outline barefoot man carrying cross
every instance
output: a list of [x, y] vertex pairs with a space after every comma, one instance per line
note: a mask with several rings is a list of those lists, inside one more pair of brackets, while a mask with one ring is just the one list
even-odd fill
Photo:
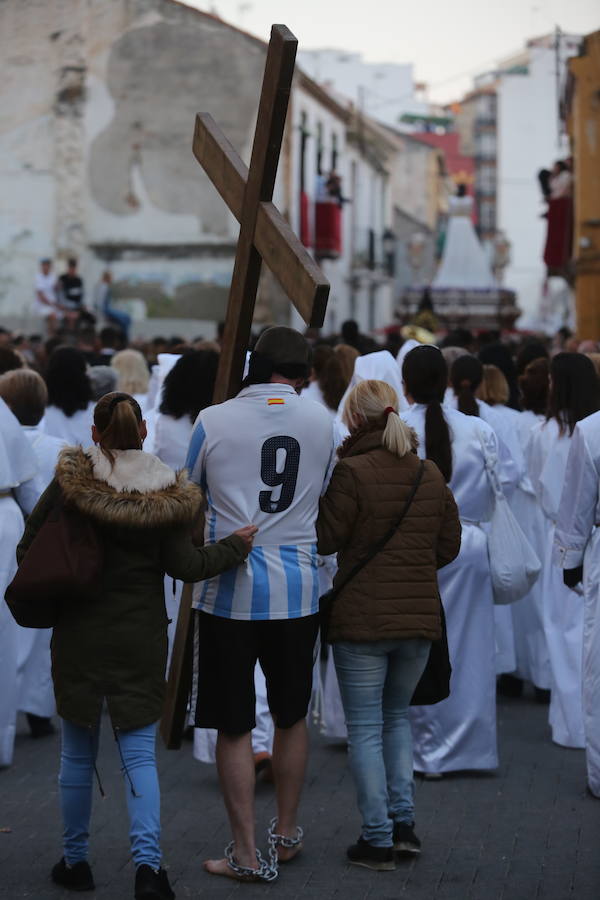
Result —
[[[263, 258], [308, 325], [322, 326], [329, 290], [327, 281], [271, 201], [293, 74], [297, 41], [285, 26], [273, 26], [266, 63], [250, 167], [246, 167], [208, 114], [197, 116], [194, 153], [239, 222], [240, 229], [214, 400], [217, 405], [203, 411], [196, 422], [186, 465], [192, 479], [203, 487], [206, 499], [205, 542], [216, 542], [228, 522], [241, 518], [258, 526], [255, 548], [245, 565], [194, 589], [194, 679], [192, 709], [197, 726], [218, 729], [217, 766], [233, 835], [224, 858], [204, 863], [208, 872], [241, 880], [274, 880], [280, 863], [291, 859], [301, 850], [302, 834], [296, 822], [305, 769], [308, 740], [305, 719], [311, 692], [314, 647], [318, 629], [318, 589], [315, 522], [334, 449], [331, 419], [322, 406], [297, 396], [310, 370], [310, 349], [302, 335], [288, 327], [273, 327], [263, 334], [251, 356], [248, 376], [239, 390]], [[254, 669], [258, 660], [265, 674], [269, 706], [275, 725], [273, 760], [278, 812], [269, 829], [269, 860], [264, 860], [256, 848], [254, 813], [254, 763], [250, 733], [255, 723]], [[177, 748], [187, 701], [186, 678], [189, 641], [189, 602], [181, 604], [162, 731], [168, 746]]]
[[[236, 398], [203, 411], [196, 425], [187, 461], [191, 479], [203, 487], [209, 504], [206, 515], [206, 540], [215, 541], [239, 519], [253, 522], [259, 529], [247, 564], [194, 588], [195, 619], [193, 709], [196, 727], [217, 728], [217, 766], [234, 839], [224, 859], [206, 862], [208, 872], [237, 878], [270, 880], [277, 874], [277, 864], [297, 854], [302, 836], [296, 817], [304, 776], [308, 746], [306, 718], [311, 694], [314, 645], [318, 630], [318, 580], [315, 529], [319, 498], [324, 487], [333, 450], [332, 420], [321, 405], [297, 396], [310, 370], [310, 349], [303, 336], [288, 327], [272, 327], [263, 334], [250, 358], [249, 374]], [[255, 725], [254, 668], [258, 659], [265, 675], [269, 706], [275, 725], [273, 764], [278, 814], [270, 829], [273, 856], [268, 863], [256, 851], [254, 820], [254, 760], [250, 734]]]

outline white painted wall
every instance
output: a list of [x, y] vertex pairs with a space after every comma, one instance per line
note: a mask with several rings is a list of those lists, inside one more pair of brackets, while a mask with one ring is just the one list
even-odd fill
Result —
[[378, 120], [394, 127], [398, 127], [402, 113], [427, 114], [428, 105], [416, 99], [412, 64], [365, 62], [360, 53], [352, 53], [339, 49], [326, 49], [306, 50], [298, 52], [298, 62], [310, 77], [321, 84], [330, 86], [336, 92], [350, 99], [358, 107], [362, 107], [367, 114]]
[[[505, 272], [504, 284], [517, 292], [519, 305], [523, 311], [525, 320], [535, 315], [539, 306], [545, 271], [543, 253], [546, 234], [546, 220], [541, 218], [544, 208], [536, 175], [541, 168], [551, 168], [553, 162], [568, 155], [568, 139], [559, 136], [558, 102], [556, 86], [556, 58], [553, 48], [533, 46], [529, 50], [528, 74], [500, 74], [497, 93], [498, 100], [497, 115], [497, 227], [506, 234], [511, 244], [511, 261]], [[561, 80], [564, 75], [566, 57], [576, 52], [577, 41], [565, 42], [560, 68]]]

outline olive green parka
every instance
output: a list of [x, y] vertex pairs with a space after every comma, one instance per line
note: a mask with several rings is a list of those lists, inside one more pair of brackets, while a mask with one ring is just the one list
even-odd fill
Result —
[[188, 583], [203, 580], [242, 563], [247, 553], [242, 539], [234, 536], [200, 549], [192, 545], [192, 527], [201, 514], [202, 494], [198, 487], [189, 482], [185, 472], [176, 473], [152, 455], [136, 450], [116, 451], [114, 467], [98, 448], [69, 447], [61, 452], [55, 476], [28, 519], [16, 556], [19, 562], [62, 492], [63, 500], [93, 520], [105, 551], [100, 597], [81, 596], [76, 602], [65, 603], [53, 632], [51, 646], [53, 682], [59, 716], [86, 728], [97, 724], [105, 698], [114, 727], [123, 731], [143, 727], [160, 719], [164, 697], [168, 623], [164, 597], [164, 574]]

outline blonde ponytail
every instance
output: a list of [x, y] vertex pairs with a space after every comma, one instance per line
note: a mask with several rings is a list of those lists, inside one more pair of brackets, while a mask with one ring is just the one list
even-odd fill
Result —
[[390, 452], [401, 458], [417, 447], [418, 442], [415, 432], [398, 416], [398, 398], [393, 388], [385, 382], [374, 380], [366, 380], [358, 383], [349, 394], [346, 400], [342, 418], [344, 423], [351, 429], [364, 425], [375, 427], [379, 425], [383, 427], [382, 445]]

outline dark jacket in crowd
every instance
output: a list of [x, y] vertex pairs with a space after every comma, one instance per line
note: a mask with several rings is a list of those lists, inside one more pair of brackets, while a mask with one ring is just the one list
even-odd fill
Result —
[[[334, 601], [329, 635], [331, 641], [371, 641], [420, 637], [437, 641], [441, 634], [437, 570], [451, 562], [460, 550], [461, 528], [455, 501], [436, 465], [426, 460], [421, 483], [408, 513], [399, 530], [380, 553], [343, 589]], [[338, 553], [339, 570], [333, 585], [342, 582], [358, 561], [367, 556], [372, 545], [383, 538], [399, 518], [418, 471], [419, 458], [412, 452], [400, 459], [382, 446], [382, 429], [358, 432], [345, 442], [326, 494], [321, 501], [317, 529], [319, 554]]]
[[160, 719], [164, 697], [168, 623], [164, 598], [164, 573], [188, 583], [208, 578], [243, 562], [246, 552], [242, 539], [233, 536], [205, 548], [194, 547], [191, 537], [192, 525], [198, 518], [203, 495], [181, 472], [175, 477], [157, 458], [138, 450], [124, 451], [128, 456], [125, 471], [134, 476], [135, 490], [119, 483], [118, 489], [96, 476], [92, 458], [80, 448], [70, 447], [62, 451], [54, 478], [30, 516], [16, 554], [19, 562], [62, 491], [63, 500], [94, 520], [105, 549], [101, 596], [97, 599], [82, 596], [77, 603], [65, 604], [52, 636], [52, 673], [59, 716], [80, 726], [91, 727], [97, 724], [105, 697], [114, 727], [125, 730], [143, 727]]

